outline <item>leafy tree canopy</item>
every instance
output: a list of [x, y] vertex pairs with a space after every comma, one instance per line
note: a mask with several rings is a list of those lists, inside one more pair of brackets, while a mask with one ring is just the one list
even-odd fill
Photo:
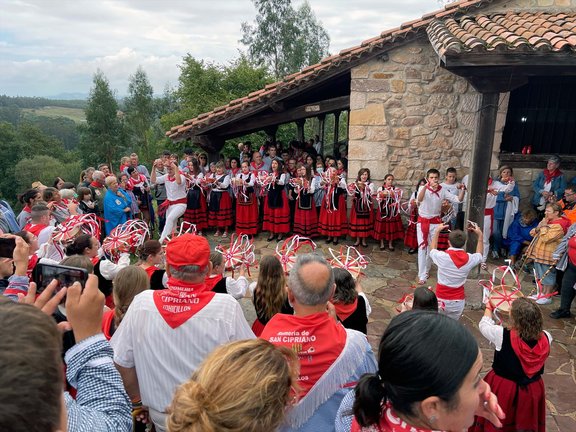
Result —
[[298, 71], [309, 65], [316, 63], [322, 58], [328, 55], [328, 51], [330, 39], [321, 22], [317, 20], [309, 4], [305, 1], [298, 9], [294, 9], [290, 0], [253, 0], [257, 13], [254, 24], [242, 23], [242, 38], [239, 42], [248, 47], [248, 57], [257, 64], [266, 66], [277, 79]]

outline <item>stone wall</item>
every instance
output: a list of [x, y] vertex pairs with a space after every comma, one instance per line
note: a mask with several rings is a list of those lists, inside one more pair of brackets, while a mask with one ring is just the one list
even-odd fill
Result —
[[[350, 126], [349, 131], [349, 177], [354, 179], [358, 170], [363, 167], [370, 168], [374, 180], [380, 182], [388, 172], [394, 174], [397, 184], [410, 190], [427, 169], [436, 168], [443, 172], [451, 165], [457, 169], [460, 177], [468, 173], [471, 161], [471, 155], [478, 115], [480, 96], [465, 80], [439, 67], [437, 56], [427, 40], [423, 38], [392, 50], [385, 60], [375, 59], [352, 69]], [[494, 169], [498, 167], [498, 156], [508, 103], [508, 95], [502, 95], [499, 106], [492, 165]]]

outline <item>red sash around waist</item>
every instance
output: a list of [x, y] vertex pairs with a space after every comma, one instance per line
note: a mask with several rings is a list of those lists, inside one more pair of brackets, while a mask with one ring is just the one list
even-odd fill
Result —
[[420, 224], [423, 237], [423, 241], [418, 246], [425, 249], [428, 245], [428, 240], [430, 229], [430, 224], [441, 224], [442, 220], [440, 216], [438, 216], [431, 218], [426, 218], [418, 215], [418, 223]]
[[438, 299], [449, 300], [465, 300], [465, 293], [464, 286], [456, 287], [452, 287], [438, 283], [437, 282], [436, 289], [436, 295]]

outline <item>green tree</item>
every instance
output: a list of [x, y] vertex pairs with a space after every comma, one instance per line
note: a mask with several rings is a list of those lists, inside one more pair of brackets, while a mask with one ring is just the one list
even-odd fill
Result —
[[81, 128], [82, 137], [81, 142], [81, 149], [84, 164], [96, 164], [102, 162], [110, 164], [116, 159], [123, 146], [123, 132], [118, 110], [118, 104], [110, 88], [109, 83], [102, 71], [98, 70], [94, 76], [93, 83], [85, 112], [86, 112], [86, 126]]
[[62, 157], [65, 151], [62, 141], [52, 136], [46, 135], [40, 128], [29, 122], [25, 121], [18, 126], [16, 140], [21, 152], [21, 157], [25, 158], [37, 155], [50, 155], [58, 158]]
[[151, 128], [153, 124], [155, 116], [155, 107], [153, 95], [153, 88], [148, 79], [146, 72], [139, 66], [136, 73], [130, 77], [128, 88], [128, 95], [124, 101], [126, 118], [125, 119], [126, 131], [129, 143], [133, 149], [142, 154], [142, 157], [147, 160], [154, 156], [150, 154], [150, 146]]
[[242, 23], [242, 38], [240, 42], [247, 47], [250, 60], [257, 64], [266, 66], [277, 79], [289, 74], [296, 72], [309, 65], [315, 63], [328, 54], [329, 42], [329, 36], [315, 16], [306, 0], [297, 11], [292, 7], [291, 0], [253, 0], [257, 13], [254, 24]]

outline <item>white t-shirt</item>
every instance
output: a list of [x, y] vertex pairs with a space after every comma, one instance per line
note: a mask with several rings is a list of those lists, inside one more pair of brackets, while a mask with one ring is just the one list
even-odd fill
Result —
[[[440, 216], [442, 203], [445, 200], [458, 204], [460, 201], [457, 196], [449, 192], [446, 188], [442, 187], [436, 194], [427, 189], [425, 192], [424, 199], [419, 204], [418, 210], [420, 216], [428, 219]], [[419, 188], [418, 192], [427, 186], [424, 185]]]
[[[448, 253], [435, 249], [430, 251], [429, 255], [432, 260], [438, 267], [437, 279], [438, 283], [450, 287], [457, 288], [463, 286], [471, 270], [482, 262], [483, 258], [481, 253], [468, 254], [469, 258], [468, 262], [460, 268], [456, 266]], [[450, 248], [447, 250], [460, 250], [462, 249]]]
[[157, 177], [156, 184], [165, 184], [166, 191], [168, 200], [174, 201], [186, 198], [187, 194], [186, 189], [186, 182], [184, 177], [182, 175], [182, 181], [180, 185], [173, 179], [169, 179], [167, 174]]
[[172, 330], [158, 311], [153, 298], [154, 291], [148, 290], [136, 296], [110, 342], [114, 350], [114, 361], [122, 367], [131, 368], [135, 366], [143, 404], [149, 407], [152, 420], [163, 429], [165, 421], [165, 412], [171, 401], [177, 386], [187, 381], [207, 355], [215, 348], [230, 341], [255, 338], [245, 318], [238, 302], [230, 295], [216, 293], [211, 301], [183, 324]]

